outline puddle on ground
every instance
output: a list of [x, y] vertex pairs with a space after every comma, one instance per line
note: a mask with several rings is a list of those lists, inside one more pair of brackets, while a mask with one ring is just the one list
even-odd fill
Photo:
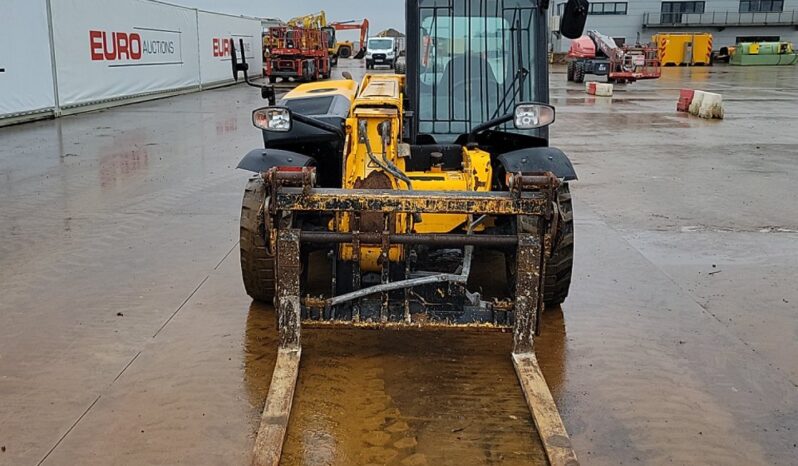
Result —
[[[299, 379], [283, 454], [283, 465], [408, 464], [545, 464], [545, 456], [510, 360], [511, 334], [494, 331], [452, 330], [305, 329], [303, 333], [303, 353]], [[253, 405], [262, 406], [273, 370], [276, 347], [275, 315], [271, 307], [253, 304], [248, 320], [246, 370], [247, 385]], [[541, 340], [541, 364], [554, 394], [559, 393], [565, 350], [565, 336], [562, 315], [558, 309], [547, 312], [546, 338]]]

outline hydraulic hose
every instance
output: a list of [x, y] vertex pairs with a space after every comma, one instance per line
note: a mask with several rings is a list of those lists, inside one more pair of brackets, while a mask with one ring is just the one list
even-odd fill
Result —
[[393, 163], [386, 159], [385, 151], [383, 151], [382, 160], [378, 159], [374, 154], [365, 128], [366, 124], [365, 120], [361, 120], [360, 137], [361, 141], [365, 144], [367, 153], [371, 161], [373, 162], [385, 171], [407, 184], [408, 190], [413, 190], [412, 181], [397, 167]]
[[[474, 248], [471, 244], [464, 247], [463, 265], [454, 273], [442, 273], [421, 277], [397, 281], [373, 286], [330, 298], [326, 301], [326, 305], [330, 307], [355, 300], [367, 296], [378, 293], [401, 289], [410, 288], [425, 285], [446, 282], [464, 285], [467, 283], [471, 269]], [[473, 235], [473, 229], [488, 217], [483, 215], [476, 220], [470, 221], [473, 217], [469, 215], [469, 223], [467, 229], [467, 235]]]

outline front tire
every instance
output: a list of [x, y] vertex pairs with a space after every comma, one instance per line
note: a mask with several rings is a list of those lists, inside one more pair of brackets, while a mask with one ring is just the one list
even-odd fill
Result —
[[246, 187], [242, 203], [242, 210], [240, 224], [240, 258], [243, 282], [248, 295], [255, 300], [272, 304], [275, 294], [275, 257], [269, 252], [262, 212], [267, 190], [264, 180], [259, 175], [250, 179]]
[[574, 80], [574, 68], [575, 62], [571, 61], [570, 60], [567, 64], [567, 81], [571, 82], [572, 81]]
[[572, 276], [574, 245], [574, 230], [572, 198], [568, 182], [563, 182], [558, 191], [558, 201], [560, 209], [559, 220], [559, 230], [555, 242], [555, 248], [547, 263], [544, 281], [544, 302], [547, 307], [557, 306], [564, 302], [569, 293]]
[[576, 83], [583, 83], [585, 75], [585, 64], [581, 62], [576, 62], [574, 66], [574, 70], [573, 81]]

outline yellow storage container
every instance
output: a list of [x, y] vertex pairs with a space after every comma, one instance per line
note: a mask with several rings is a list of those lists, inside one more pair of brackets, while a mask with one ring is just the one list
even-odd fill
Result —
[[681, 66], [710, 65], [713, 43], [713, 39], [711, 33], [662, 33], [652, 36], [652, 41], [657, 45], [659, 58], [662, 66]]

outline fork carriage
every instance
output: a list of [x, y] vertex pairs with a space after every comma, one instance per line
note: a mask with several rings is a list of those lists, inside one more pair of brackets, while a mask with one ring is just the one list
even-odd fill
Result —
[[[438, 325], [447, 327], [478, 326], [513, 329], [512, 359], [520, 384], [550, 463], [554, 465], [578, 465], [578, 461], [534, 354], [533, 342], [543, 308], [543, 273], [556, 229], [556, 190], [560, 182], [552, 173], [508, 175], [509, 192], [423, 192], [384, 190], [353, 190], [313, 188], [314, 174], [311, 168], [283, 172], [275, 168], [264, 175], [272, 193], [264, 202], [262, 211], [268, 243], [274, 244], [277, 265], [275, 306], [278, 320], [279, 342], [278, 355], [255, 446], [253, 465], [275, 465], [279, 463], [297, 380], [302, 349], [301, 328], [303, 324], [330, 324], [408, 327]], [[379, 284], [362, 288], [358, 278], [353, 278], [353, 292], [335, 296], [335, 272], [332, 279], [333, 296], [325, 298], [302, 297], [303, 247], [332, 246], [351, 243], [356, 252], [361, 244], [378, 244], [383, 258]], [[517, 219], [513, 234], [476, 234], [469, 228], [467, 234], [423, 234], [390, 232], [391, 215], [424, 212], [432, 208], [445, 213], [487, 216], [511, 216]], [[465, 289], [474, 247], [514, 248], [515, 297], [510, 300], [485, 301]], [[392, 283], [388, 255], [391, 244], [463, 247], [463, 265], [454, 273], [415, 273]], [[387, 228], [377, 233], [360, 232], [356, 227], [349, 232], [324, 231], [303, 229], [297, 220], [302, 214], [328, 212], [357, 214], [380, 213]], [[437, 311], [411, 290], [431, 286], [448, 291], [453, 299], [466, 302], [460, 313]]]
[[[281, 343], [299, 345], [301, 322], [317, 323], [321, 322], [402, 326], [427, 325], [514, 328], [514, 353], [530, 351], [539, 316], [543, 310], [543, 274], [556, 216], [556, 192], [559, 181], [552, 173], [509, 175], [510, 192], [430, 192], [383, 190], [352, 190], [313, 188], [313, 169], [304, 168], [300, 171], [282, 172], [274, 169], [265, 175], [272, 194], [264, 208], [267, 242], [275, 245], [277, 265], [276, 286], [276, 307], [280, 324]], [[379, 282], [369, 287], [362, 284], [358, 259], [350, 262], [354, 270], [345, 277], [337, 276], [333, 267], [330, 297], [301, 296], [302, 284], [303, 248], [326, 248], [333, 251], [340, 244], [351, 244], [356, 252], [363, 245], [377, 245], [381, 250]], [[429, 213], [468, 214], [469, 218], [495, 216], [524, 218], [512, 224], [524, 226], [509, 234], [482, 233], [421, 234], [411, 232], [412, 224], [407, 222], [407, 232], [392, 232], [390, 225], [397, 214]], [[486, 301], [477, 293], [469, 292], [466, 287], [472, 261], [474, 247], [489, 247], [515, 251], [515, 298]], [[410, 247], [422, 245], [438, 248], [463, 248], [462, 264], [453, 272], [411, 270], [411, 253], [402, 264], [388, 261], [391, 246], [396, 244]], [[315, 229], [302, 229], [295, 220], [304, 214], [349, 212], [353, 219], [350, 232], [322, 231]], [[359, 216], [367, 212], [379, 214], [386, 227], [380, 232], [362, 232], [357, 228]], [[339, 278], [353, 280], [350, 293], [335, 295], [336, 282]], [[414, 292], [418, 288], [428, 288], [427, 293]], [[441, 297], [437, 302], [424, 295]], [[403, 268], [400, 274], [392, 273], [397, 268]]]

